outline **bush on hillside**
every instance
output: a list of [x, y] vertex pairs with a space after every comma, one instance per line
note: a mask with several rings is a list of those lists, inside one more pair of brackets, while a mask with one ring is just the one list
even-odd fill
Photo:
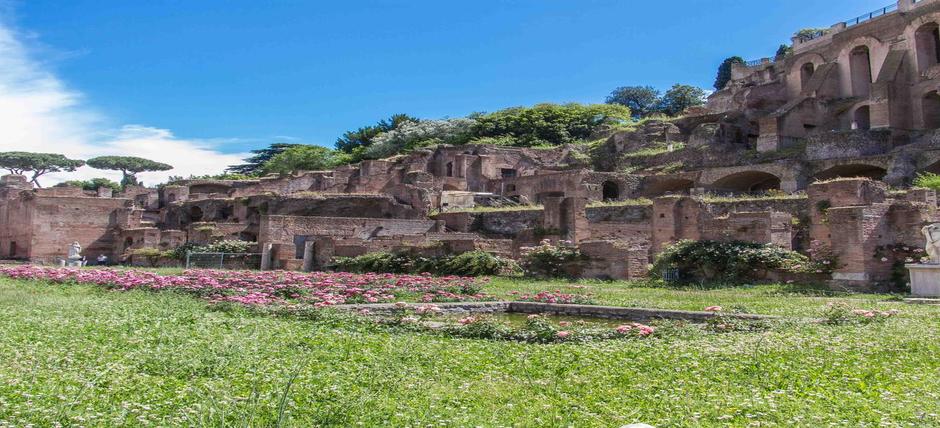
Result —
[[918, 175], [914, 181], [914, 186], [917, 187], [929, 189], [936, 190], [940, 191], [940, 175], [931, 173], [923, 173]]
[[585, 105], [572, 103], [563, 105], [553, 104], [539, 104], [532, 107], [515, 107], [491, 113], [471, 116], [477, 121], [474, 130], [474, 137], [511, 137], [516, 141], [513, 145], [522, 147], [545, 146], [554, 146], [573, 143], [590, 139], [595, 133], [605, 127], [620, 124], [631, 120], [631, 112], [629, 108], [618, 104], [599, 104]]
[[655, 261], [651, 272], [660, 277], [666, 270], [677, 269], [681, 278], [711, 281], [740, 282], [749, 280], [760, 279], [769, 271], [777, 271], [793, 273], [813, 272], [813, 263], [807, 256], [769, 244], [761, 244], [746, 242], [691, 241], [685, 240], [669, 246]]
[[546, 240], [536, 247], [525, 248], [520, 265], [525, 275], [538, 278], [565, 278], [571, 276], [569, 267], [573, 263], [584, 260], [586, 258], [577, 247], [568, 245], [555, 245]]
[[476, 124], [476, 120], [465, 118], [434, 120], [426, 120], [404, 123], [397, 128], [380, 134], [373, 139], [372, 145], [363, 151], [365, 159], [377, 159], [386, 158], [418, 147], [439, 144], [450, 144], [455, 145], [467, 143], [472, 136], [472, 129]]

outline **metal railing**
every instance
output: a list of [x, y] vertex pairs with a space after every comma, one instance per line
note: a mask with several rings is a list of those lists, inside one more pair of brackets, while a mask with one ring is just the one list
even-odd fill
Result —
[[855, 26], [865, 22], [869, 21], [878, 17], [883, 16], [898, 10], [898, 5], [899, 4], [895, 3], [882, 8], [846, 21], [845, 22], [846, 26], [849, 27]]
[[232, 270], [256, 270], [261, 268], [261, 253], [188, 253], [186, 259], [186, 269], [209, 269]]
[[829, 33], [826, 29], [806, 34], [802, 34], [798, 36], [799, 43], [805, 43], [819, 38], [824, 36]]
[[770, 64], [774, 63], [774, 59], [764, 58], [763, 58], [755, 60], [747, 61], [746, 60], [745, 65], [746, 67], [751, 68], [757, 67], [766, 64]]

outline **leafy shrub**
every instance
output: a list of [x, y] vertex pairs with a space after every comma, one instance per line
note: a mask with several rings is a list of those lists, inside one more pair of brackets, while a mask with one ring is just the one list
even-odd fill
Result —
[[940, 175], [931, 173], [923, 173], [918, 175], [914, 181], [914, 186], [917, 187], [930, 189], [935, 190], [940, 190]]
[[552, 104], [539, 104], [532, 107], [517, 107], [501, 110], [494, 113], [470, 116], [476, 120], [473, 137], [499, 137], [512, 136], [516, 146], [530, 147], [546, 145], [554, 146], [573, 143], [590, 139], [595, 132], [606, 126], [622, 123], [631, 119], [631, 112], [629, 108], [618, 104], [599, 104], [585, 105], [573, 103], [564, 105]]
[[434, 274], [444, 276], [489, 276], [513, 273], [517, 268], [515, 262], [483, 251], [475, 251], [453, 256], [428, 257], [407, 253], [372, 253], [350, 258], [337, 258], [333, 264], [334, 269], [341, 271], [359, 273], [411, 273], [415, 274], [428, 272]]
[[188, 242], [167, 252], [167, 256], [179, 260], [185, 260], [188, 254], [193, 253], [231, 253], [240, 254], [251, 253], [254, 249], [256, 243], [247, 241], [231, 240], [225, 240], [207, 245], [201, 245], [190, 242]]
[[562, 278], [570, 276], [569, 272], [567, 269], [571, 264], [586, 259], [577, 247], [565, 245], [554, 245], [546, 240], [536, 247], [524, 248], [520, 265], [525, 275], [540, 278]]
[[203, 252], [226, 253], [248, 253], [252, 251], [255, 245], [254, 242], [235, 240], [224, 240], [202, 247]]
[[511, 273], [518, 268], [514, 261], [496, 256], [490, 253], [478, 251], [464, 253], [453, 257], [446, 258], [438, 263], [438, 271], [446, 275], [469, 276], [488, 276]]
[[380, 134], [374, 138], [371, 146], [365, 149], [364, 156], [368, 159], [377, 159], [389, 157], [401, 152], [418, 147], [435, 144], [465, 144], [472, 136], [472, 130], [476, 123], [475, 119], [461, 118], [456, 119], [428, 120], [403, 123], [395, 129]]
[[357, 273], [404, 273], [410, 270], [410, 266], [413, 261], [407, 256], [381, 252], [377, 252], [349, 258], [336, 258], [333, 263], [335, 269], [339, 271]]
[[852, 309], [848, 304], [841, 302], [831, 302], [826, 305], [823, 311], [822, 323], [830, 325], [857, 324], [868, 324], [876, 322], [882, 322], [899, 314], [897, 310], [884, 311], [859, 309]]
[[738, 282], [754, 279], [761, 279], [759, 274], [774, 270], [795, 273], [804, 273], [812, 264], [809, 258], [796, 252], [784, 249], [773, 245], [744, 242], [691, 241], [685, 240], [672, 245], [665, 250], [655, 261], [652, 272], [659, 275], [670, 269], [678, 269], [682, 278], [716, 281]]

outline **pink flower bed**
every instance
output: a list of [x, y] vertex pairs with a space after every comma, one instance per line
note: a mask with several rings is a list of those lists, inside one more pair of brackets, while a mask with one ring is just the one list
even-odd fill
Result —
[[42, 280], [58, 283], [72, 283], [97, 285], [120, 291], [137, 289], [154, 290], [173, 290], [194, 294], [214, 302], [234, 302], [252, 306], [279, 304], [307, 304], [319, 307], [351, 303], [387, 303], [405, 295], [414, 295], [422, 301], [473, 301], [487, 299], [479, 290], [482, 283], [473, 277], [433, 277], [429, 275], [361, 274], [318, 272], [314, 273], [196, 270], [185, 271], [182, 275], [162, 275], [151, 272], [132, 270], [48, 268], [25, 265], [0, 269], [0, 276], [17, 279]]
[[549, 291], [543, 291], [533, 295], [527, 294], [523, 294], [519, 296], [518, 300], [523, 301], [540, 303], [561, 304], [589, 304], [592, 302], [588, 296], [562, 293], [559, 289], [553, 292]]

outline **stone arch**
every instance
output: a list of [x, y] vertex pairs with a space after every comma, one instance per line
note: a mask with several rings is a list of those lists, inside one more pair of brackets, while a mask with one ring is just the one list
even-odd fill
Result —
[[691, 189], [695, 187], [695, 183], [693, 180], [680, 178], [670, 178], [668, 179], [659, 179], [648, 182], [644, 187], [643, 195], [649, 197], [661, 196], [666, 194], [675, 193], [688, 194]]
[[805, 90], [816, 71], [816, 65], [811, 62], [805, 62], [800, 68], [800, 74], [801, 90]]
[[853, 111], [851, 116], [852, 124], [851, 128], [857, 130], [871, 130], [871, 109], [869, 104], [865, 104], [858, 107]]
[[134, 243], [134, 239], [131, 237], [126, 237], [124, 241], [124, 249], [125, 251], [133, 247]]
[[933, 57], [931, 54], [931, 45], [940, 46], [935, 44], [939, 41], [931, 33], [935, 26], [940, 25], [940, 13], [936, 12], [921, 16], [911, 21], [908, 25], [904, 32], [904, 39], [911, 41], [911, 47], [914, 64], [914, 70], [919, 73], [922, 73], [931, 67], [938, 64], [934, 61], [940, 60], [940, 52], [934, 51]]
[[198, 222], [202, 221], [204, 214], [203, 210], [199, 207], [198, 206], [194, 206], [190, 208], [190, 221], [196, 223], [194, 222]]
[[850, 75], [852, 87], [852, 95], [856, 97], [870, 97], [873, 80], [871, 53], [871, 49], [866, 45], [858, 45], [850, 51], [849, 57]]
[[620, 186], [616, 182], [610, 181], [605, 181], [602, 185], [602, 200], [607, 201], [611, 201], [620, 199]]
[[792, 59], [787, 61], [791, 64], [788, 70], [788, 75], [787, 84], [790, 95], [794, 97], [798, 95], [805, 87], [808, 80], [804, 78], [803, 72], [803, 68], [808, 65], [812, 65], [814, 74], [817, 69], [822, 65], [828, 62], [821, 54], [814, 52], [808, 52], [796, 55]]
[[[845, 44], [845, 48], [839, 53], [838, 60], [841, 69], [840, 74], [844, 96], [854, 96], [869, 97], [872, 83], [876, 78], [875, 73], [880, 67], [887, 55], [888, 49], [882, 41], [876, 38], [868, 36], [856, 38]], [[853, 65], [853, 53], [859, 54], [855, 57], [855, 61]], [[867, 53], [867, 57], [862, 53]], [[867, 69], [865, 66], [867, 60]]]
[[916, 29], [914, 33], [915, 54], [919, 72], [924, 73], [930, 68], [940, 63], [940, 25], [936, 22], [931, 21], [923, 24]]
[[876, 180], [883, 180], [888, 171], [884, 168], [879, 166], [866, 164], [844, 164], [831, 167], [818, 173], [813, 177], [819, 180], [826, 180], [838, 178], [868, 178]]
[[940, 92], [934, 90], [926, 93], [921, 99], [922, 124], [924, 129], [936, 129], [940, 128]]
[[715, 181], [711, 186], [713, 190], [741, 193], [761, 192], [771, 190], [779, 190], [781, 186], [781, 180], [778, 176], [762, 171], [744, 171], [725, 176]]

